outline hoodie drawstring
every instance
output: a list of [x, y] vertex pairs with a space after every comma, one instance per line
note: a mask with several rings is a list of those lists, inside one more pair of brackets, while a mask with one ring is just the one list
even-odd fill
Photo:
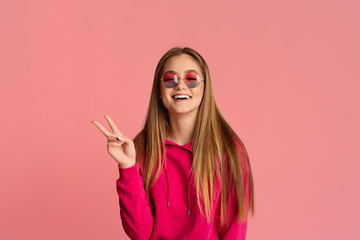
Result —
[[[187, 201], [187, 216], [189, 216], [191, 211], [191, 180], [193, 179], [193, 175], [191, 172], [188, 181]], [[165, 180], [166, 178], [167, 190], [166, 199], [167, 203], [167, 207], [169, 207], [170, 203], [169, 198], [169, 183], [167, 174], [166, 169], [164, 166]]]
[[187, 201], [187, 216], [191, 215], [190, 214], [191, 208], [191, 195], [190, 197], [191, 189], [191, 182], [193, 174], [190, 171], [190, 176], [188, 182], [188, 186]]
[[164, 170], [167, 186], [167, 192], [166, 196], [167, 200], [166, 198], [167, 203], [167, 207], [169, 207], [170, 202], [169, 201], [169, 184], [167, 174], [166, 169], [164, 166]]

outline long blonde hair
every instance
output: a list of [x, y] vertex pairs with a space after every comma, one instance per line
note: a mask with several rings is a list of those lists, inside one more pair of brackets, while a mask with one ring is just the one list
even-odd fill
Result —
[[[236, 207], [238, 221], [247, 220], [246, 202], [244, 190], [243, 178], [245, 175], [249, 188], [248, 209], [251, 209], [252, 216], [254, 213], [254, 193], [253, 178], [249, 159], [243, 143], [224, 118], [214, 98], [210, 74], [207, 64], [201, 55], [193, 49], [187, 47], [183, 48], [175, 47], [165, 53], [159, 61], [155, 71], [149, 106], [144, 128], [135, 136], [134, 141], [136, 148], [136, 159], [140, 166], [143, 166], [143, 176], [144, 186], [148, 197], [150, 200], [150, 189], [156, 181], [160, 174], [165, 161], [165, 147], [164, 143], [166, 135], [169, 130], [169, 116], [167, 110], [159, 98], [160, 94], [160, 79], [164, 67], [168, 59], [174, 56], [185, 54], [190, 55], [199, 65], [205, 78], [205, 87], [202, 101], [200, 105], [195, 125], [192, 141], [193, 158], [192, 169], [197, 196], [198, 207], [209, 223], [214, 202], [215, 182], [217, 176], [220, 180], [221, 188], [220, 190], [221, 198], [221, 225], [226, 224], [227, 214], [227, 201], [231, 191], [235, 192]], [[233, 139], [238, 141], [242, 149], [240, 157]], [[241, 163], [240, 158], [246, 160]], [[203, 204], [204, 210], [200, 205]]]

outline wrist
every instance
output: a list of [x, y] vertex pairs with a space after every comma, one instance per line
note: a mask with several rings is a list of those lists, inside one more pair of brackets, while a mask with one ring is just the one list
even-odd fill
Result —
[[135, 166], [136, 162], [137, 161], [133, 161], [131, 162], [126, 164], [122, 164], [118, 163], [118, 166], [123, 169], [125, 169]]

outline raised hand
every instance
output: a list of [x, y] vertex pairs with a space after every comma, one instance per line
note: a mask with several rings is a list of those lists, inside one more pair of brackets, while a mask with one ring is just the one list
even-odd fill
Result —
[[108, 122], [113, 132], [113, 133], [110, 132], [98, 122], [94, 120], [90, 121], [106, 136], [108, 141], [107, 148], [109, 153], [120, 166], [122, 168], [128, 168], [134, 166], [136, 163], [136, 152], [134, 144], [132, 140], [125, 136], [120, 132], [115, 124], [112, 119], [107, 115], [103, 115]]

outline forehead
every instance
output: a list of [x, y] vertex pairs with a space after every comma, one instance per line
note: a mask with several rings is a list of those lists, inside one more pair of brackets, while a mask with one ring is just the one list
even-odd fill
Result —
[[194, 60], [194, 58], [187, 54], [180, 54], [182, 55], [174, 56], [168, 59], [164, 67], [164, 72], [167, 71], [174, 71], [179, 73], [184, 72], [191, 69], [195, 70], [199, 73], [201, 73], [201, 68], [198, 63]]

